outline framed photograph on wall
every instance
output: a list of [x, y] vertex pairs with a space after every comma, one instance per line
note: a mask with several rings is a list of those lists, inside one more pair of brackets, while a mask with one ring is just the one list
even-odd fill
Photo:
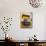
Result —
[[25, 12], [21, 14], [21, 18], [20, 27], [23, 28], [32, 28], [32, 23], [33, 25], [32, 21], [33, 23], [33, 17], [32, 12]]

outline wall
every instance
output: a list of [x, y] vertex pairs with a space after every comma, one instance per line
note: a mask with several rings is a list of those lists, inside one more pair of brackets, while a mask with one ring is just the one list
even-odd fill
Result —
[[[13, 35], [10, 37], [14, 37], [14, 40], [16, 37], [16, 40], [26, 40], [30, 38], [28, 37], [32, 37], [35, 33], [36, 34], [38, 39], [40, 40], [44, 40], [45, 39], [45, 35], [46, 33], [45, 32], [46, 28], [45, 30], [46, 25], [45, 27], [45, 20], [46, 22], [45, 18], [46, 12], [45, 14], [46, 10], [46, 5], [45, 7], [43, 3], [43, 7], [35, 8], [34, 8], [31, 6], [30, 5], [28, 0], [0, 0], [0, 18], [5, 16], [8, 17], [12, 17], [13, 18], [12, 22], [13, 20], [12, 25], [10, 31], [7, 32], [11, 35]], [[33, 27], [30, 29], [21, 29], [20, 26], [20, 16], [21, 12], [24, 12], [22, 11], [33, 12]], [[3, 31], [0, 31], [0, 35], [2, 35], [2, 32], [4, 35]], [[4, 38], [3, 39], [5, 38], [1, 36], [0, 36], [0, 39]]]

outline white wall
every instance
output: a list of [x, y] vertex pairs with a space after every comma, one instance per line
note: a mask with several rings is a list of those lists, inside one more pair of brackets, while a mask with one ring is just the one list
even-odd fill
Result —
[[[40, 40], [44, 40], [45, 39], [45, 35], [46, 33], [45, 32], [46, 28], [45, 30], [46, 25], [45, 27], [46, 22], [45, 24], [46, 19], [45, 21], [45, 17], [46, 13], [45, 15], [46, 9], [44, 5], [42, 6], [44, 7], [36, 8], [31, 7], [28, 0], [0, 0], [0, 17], [7, 16], [5, 17], [9, 16], [7, 17], [12, 17], [13, 19], [12, 25], [10, 31], [7, 32], [10, 33], [14, 38], [15, 39], [16, 38], [18, 40], [26, 40], [30, 37], [31, 37], [35, 34], [36, 34], [38, 39]], [[24, 11], [31, 12], [33, 12], [33, 27], [30, 29], [21, 29], [20, 26], [20, 13]], [[1, 30], [0, 35], [3, 35], [1, 33], [3, 32]], [[4, 37], [0, 36], [0, 40], [1, 39]]]

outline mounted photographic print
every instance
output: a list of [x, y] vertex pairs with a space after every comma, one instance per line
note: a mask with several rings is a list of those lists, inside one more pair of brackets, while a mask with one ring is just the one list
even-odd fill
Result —
[[32, 18], [33, 20], [32, 15], [32, 11], [31, 13], [29, 12], [25, 12], [27, 13], [22, 13], [21, 16], [21, 24], [20, 22], [21, 28], [32, 28]]

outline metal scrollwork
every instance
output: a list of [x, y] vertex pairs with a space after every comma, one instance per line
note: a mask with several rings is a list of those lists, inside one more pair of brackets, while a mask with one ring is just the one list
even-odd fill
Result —
[[29, 0], [30, 5], [32, 5], [32, 7], [37, 8], [40, 6], [41, 2], [41, 0]]

